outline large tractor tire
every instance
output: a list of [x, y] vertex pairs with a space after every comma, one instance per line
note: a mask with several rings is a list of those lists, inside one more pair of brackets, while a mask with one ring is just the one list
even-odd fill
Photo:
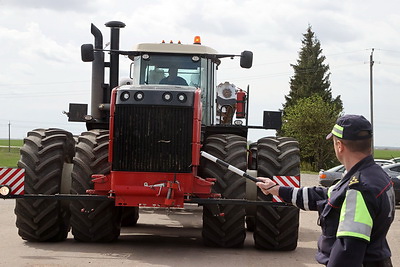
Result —
[[[293, 250], [297, 247], [299, 223], [299, 209], [291, 206], [284, 206], [280, 207], [274, 206], [263, 206], [259, 205], [257, 209], [255, 220], [254, 238], [256, 248], [267, 250], [275, 250], [286, 251]], [[282, 137], [275, 138], [273, 137], [268, 137], [259, 139], [257, 149], [257, 157], [258, 177], [289, 176], [295, 176], [300, 175], [300, 159], [298, 142], [292, 138]], [[273, 196], [264, 194], [258, 188], [258, 200], [263, 201], [271, 201]]]
[[[75, 240], [83, 242], [108, 242], [115, 241], [120, 235], [121, 214], [122, 208], [116, 207], [112, 201], [81, 200], [71, 201], [70, 207], [72, 232]], [[108, 149], [109, 135], [107, 130], [91, 130], [80, 135], [76, 147], [76, 154], [73, 160], [71, 194], [85, 194], [87, 189], [93, 189], [92, 174], [108, 174], [110, 171], [110, 165], [108, 161]]]
[[139, 218], [139, 207], [123, 207], [122, 213], [121, 226], [123, 226], [132, 227], [137, 225], [137, 222]]
[[[242, 247], [245, 239], [246, 234], [244, 221], [245, 219], [245, 209], [243, 205], [226, 205], [208, 204], [203, 206], [203, 226], [202, 235], [204, 244], [208, 246], [229, 248], [236, 247]], [[237, 167], [242, 170], [246, 170], [247, 161], [246, 140], [242, 137], [231, 134], [216, 134], [207, 138], [203, 147], [204, 151]], [[238, 175], [217, 164], [206, 159], [201, 159], [200, 173], [203, 178], [215, 178], [217, 179], [212, 189], [214, 193], [220, 193], [224, 199], [244, 199], [246, 187], [245, 178]]]
[[[25, 194], [39, 194], [52, 195], [61, 193], [61, 189], [63, 173], [64, 163], [71, 163], [74, 155], [74, 148], [75, 142], [71, 133], [60, 129], [37, 129], [29, 132], [20, 151], [21, 157], [18, 163], [18, 168], [25, 168], [25, 175], [24, 188]], [[17, 199], [15, 208], [16, 220], [19, 235], [25, 240], [35, 242], [51, 242], [62, 241], [66, 239], [69, 231], [69, 211], [67, 206], [65, 207], [61, 201], [40, 199]]]

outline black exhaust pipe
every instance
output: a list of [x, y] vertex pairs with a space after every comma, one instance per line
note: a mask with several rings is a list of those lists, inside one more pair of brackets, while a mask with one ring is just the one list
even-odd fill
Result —
[[[91, 114], [95, 120], [100, 120], [105, 116], [100, 109], [99, 111], [99, 105], [104, 101], [103, 97], [105, 88], [104, 81], [104, 75], [105, 71], [104, 70], [105, 66], [104, 59], [104, 52], [100, 51], [94, 51], [94, 59], [92, 62], [92, 72], [91, 95]], [[94, 37], [94, 45], [95, 49], [103, 49], [103, 37], [101, 31], [93, 24], [91, 24], [91, 32]]]
[[[86, 122], [88, 130], [97, 128], [102, 129], [108, 129], [109, 117], [109, 109], [106, 107], [109, 106], [111, 96], [111, 90], [119, 84], [119, 54], [115, 52], [110, 51], [110, 62], [105, 62], [105, 56], [103, 50], [103, 37], [101, 31], [93, 24], [91, 24], [91, 32], [94, 37], [94, 46], [92, 66], [91, 102], [91, 115], [94, 119]], [[110, 21], [104, 25], [111, 28], [111, 33], [110, 50], [119, 50], [119, 29], [125, 27], [124, 23], [117, 21]], [[105, 70], [106, 66], [110, 68], [109, 84], [105, 84]]]
[[[108, 98], [106, 103], [110, 103], [111, 90], [117, 86], [118, 86], [119, 80], [119, 54], [111, 51], [110, 56], [110, 77], [109, 81], [110, 85], [109, 87], [109, 91], [107, 95]], [[113, 50], [119, 50], [120, 28], [124, 28], [126, 26], [123, 22], [117, 21], [110, 21], [105, 24], [105, 26], [111, 28], [111, 32], [110, 49]]]

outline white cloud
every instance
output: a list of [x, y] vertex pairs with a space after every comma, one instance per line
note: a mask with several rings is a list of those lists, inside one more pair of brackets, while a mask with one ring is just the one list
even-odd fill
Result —
[[[80, 44], [94, 42], [90, 30], [90, 23], [94, 23], [103, 33], [105, 44], [109, 39], [109, 30], [103, 24], [114, 19], [126, 22], [126, 28], [121, 30], [121, 49], [130, 49], [135, 43], [180, 40], [185, 43], [192, 43], [194, 35], [201, 35], [203, 44], [213, 47], [221, 53], [239, 53], [244, 50], [252, 50], [254, 54], [253, 68], [249, 70], [240, 69], [238, 60], [224, 60], [218, 72], [220, 82], [228, 80], [245, 89], [249, 83], [251, 90], [250, 124], [261, 124], [263, 110], [275, 110], [281, 108], [289, 88], [289, 80], [293, 73], [290, 64], [296, 63], [301, 45], [302, 35], [310, 24], [321, 43], [326, 62], [331, 68], [331, 82], [334, 96], [341, 95], [346, 113], [358, 113], [369, 117], [369, 57], [372, 47], [376, 48], [374, 55], [374, 89], [375, 97], [374, 114], [376, 145], [400, 146], [400, 142], [394, 133], [400, 131], [400, 122], [396, 116], [398, 103], [400, 80], [398, 76], [400, 51], [399, 47], [400, 37], [398, 26], [400, 22], [399, 3], [393, 0], [386, 1], [383, 6], [371, 1], [352, 0], [344, 1], [285, 0], [217, 1], [206, 0], [200, 1], [169, 0], [159, 1], [123, 0], [116, 2], [103, 0], [89, 1], [55, 1], [1, 0], [0, 5], [0, 38], [2, 46], [0, 53], [0, 99], [5, 99], [0, 110], [0, 137], [8, 134], [2, 125], [10, 120], [14, 123], [16, 137], [21, 138], [31, 127], [58, 127], [80, 129], [76, 124], [67, 123], [60, 111], [68, 109], [68, 102], [89, 103], [91, 64], [80, 62]], [[255, 139], [265, 134], [262, 130], [250, 136]], [[28, 116], [33, 116], [32, 123], [26, 123]], [[128, 65], [120, 73], [128, 73]]]
[[17, 10], [23, 9], [42, 10], [51, 10], [59, 12], [72, 11], [80, 12], [87, 11], [94, 11], [98, 6], [93, 4], [97, 1], [90, 1], [70, 0], [64, 1], [42, 0], [17, 0], [19, 1], [11, 0], [2, 0], [0, 3], [0, 7], [5, 8], [13, 8]]
[[[48, 63], [64, 63], [71, 62], [75, 55], [73, 54], [79, 51], [77, 48], [73, 48], [65, 44], [58, 44], [55, 40], [50, 38], [46, 36], [41, 32], [40, 27], [37, 23], [31, 23], [26, 27], [26, 31], [18, 33], [14, 33], [10, 39], [13, 43], [17, 42], [20, 47], [19, 55], [23, 58], [28, 61], [34, 61], [43, 60], [48, 61]], [[47, 62], [42, 62], [42, 64], [46, 64]]]

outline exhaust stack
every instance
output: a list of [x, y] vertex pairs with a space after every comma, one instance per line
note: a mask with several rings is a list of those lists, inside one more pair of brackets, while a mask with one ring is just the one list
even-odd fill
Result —
[[114, 50], [119, 50], [120, 28], [124, 28], [126, 26], [123, 22], [117, 21], [110, 21], [105, 24], [105, 26], [111, 28], [110, 49], [111, 49], [110, 58], [110, 70], [109, 87], [108, 91], [106, 95], [106, 103], [110, 103], [111, 90], [117, 86], [118, 86], [119, 80], [119, 54], [111, 52]]

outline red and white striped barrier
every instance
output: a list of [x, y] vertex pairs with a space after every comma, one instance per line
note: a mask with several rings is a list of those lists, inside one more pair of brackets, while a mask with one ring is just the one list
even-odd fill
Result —
[[23, 195], [24, 193], [24, 185], [25, 169], [17, 168], [0, 168], [0, 185], [6, 185], [10, 187], [11, 189], [11, 195]]
[[[273, 176], [273, 179], [278, 185], [283, 186], [289, 186], [297, 188], [301, 187], [300, 186], [300, 176]], [[283, 202], [283, 201], [280, 197], [276, 196], [273, 196], [273, 202]]]

